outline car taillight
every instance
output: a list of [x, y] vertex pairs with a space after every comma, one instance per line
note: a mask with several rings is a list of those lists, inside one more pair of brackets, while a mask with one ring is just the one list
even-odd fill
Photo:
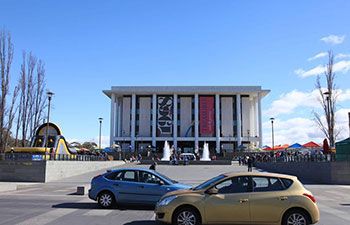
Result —
[[309, 194], [305, 193], [303, 195], [311, 199], [312, 201], [312, 202], [316, 203], [316, 201], [315, 197]]
[[95, 179], [99, 177], [103, 175], [100, 175], [102, 174], [98, 175], [92, 178]]

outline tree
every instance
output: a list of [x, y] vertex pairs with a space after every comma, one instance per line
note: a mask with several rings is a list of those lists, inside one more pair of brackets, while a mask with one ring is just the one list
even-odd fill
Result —
[[326, 118], [326, 122], [322, 119], [321, 115], [314, 111], [314, 119], [317, 125], [320, 129], [325, 135], [329, 141], [331, 147], [335, 147], [335, 141], [338, 135], [339, 135], [339, 131], [336, 130], [335, 125], [335, 117], [337, 98], [338, 97], [336, 89], [335, 78], [335, 74], [333, 71], [334, 56], [331, 50], [328, 53], [328, 62], [326, 66], [325, 65], [325, 70], [324, 75], [326, 79], [326, 83], [327, 87], [322, 89], [321, 83], [321, 79], [318, 74], [315, 86], [319, 91], [320, 96], [319, 101], [323, 110], [325, 118]]
[[[19, 135], [20, 131], [22, 139], [21, 143], [22, 147], [26, 145], [28, 139], [34, 135], [36, 130], [42, 122], [44, 115], [44, 111], [46, 107], [44, 92], [45, 86], [45, 71], [44, 64], [42, 60], [37, 61], [35, 56], [30, 52], [28, 56], [24, 50], [23, 53], [23, 61], [21, 66], [21, 70], [19, 82], [20, 92], [20, 99], [18, 108], [19, 108], [17, 115], [16, 140], [17, 140]], [[36, 75], [34, 75], [35, 67], [36, 69]], [[16, 142], [17, 147], [17, 141]]]
[[94, 150], [97, 146], [98, 145], [94, 142], [84, 142], [81, 146], [81, 147], [86, 148], [90, 150]]
[[15, 104], [18, 92], [18, 87], [15, 87], [10, 106], [7, 105], [7, 99], [10, 94], [9, 88], [10, 74], [10, 70], [13, 58], [14, 49], [14, 45], [12, 43], [11, 39], [11, 35], [4, 27], [0, 32], [0, 66], [1, 82], [0, 105], [0, 151], [4, 151], [7, 146], [8, 141], [11, 134], [10, 130], [11, 130], [14, 117], [17, 108]]

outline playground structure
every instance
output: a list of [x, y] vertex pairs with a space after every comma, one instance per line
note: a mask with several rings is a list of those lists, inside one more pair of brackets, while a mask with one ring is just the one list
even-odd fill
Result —
[[52, 123], [45, 123], [38, 127], [36, 132], [31, 141], [30, 147], [11, 147], [6, 149], [6, 152], [22, 153], [26, 153], [39, 154], [44, 155], [46, 151], [46, 155], [56, 155], [54, 156], [61, 155], [75, 155], [77, 152], [73, 149], [69, 149], [66, 141], [62, 133], [60, 128], [56, 124]]

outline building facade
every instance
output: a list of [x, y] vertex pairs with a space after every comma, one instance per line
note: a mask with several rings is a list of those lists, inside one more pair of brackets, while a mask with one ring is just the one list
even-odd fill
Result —
[[262, 147], [262, 124], [261, 99], [271, 91], [263, 89], [259, 86], [147, 86], [114, 86], [109, 90], [102, 91], [111, 99], [110, 138], [110, 144], [120, 144], [122, 149], [126, 149], [142, 151], [150, 145], [162, 150], [165, 140], [176, 149], [180, 149], [184, 152], [192, 152], [198, 147], [203, 147], [204, 142], [209, 143], [209, 148], [218, 153], [225, 151], [236, 151], [243, 146], [247, 147], [252, 146]]

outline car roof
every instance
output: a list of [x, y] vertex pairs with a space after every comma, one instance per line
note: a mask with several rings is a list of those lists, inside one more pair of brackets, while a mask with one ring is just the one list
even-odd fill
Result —
[[230, 172], [222, 174], [228, 177], [239, 176], [263, 176], [274, 177], [283, 178], [296, 179], [296, 177], [291, 175], [283, 174], [274, 173], [264, 172], [231, 172]]
[[156, 171], [148, 169], [142, 168], [117, 168], [119, 169], [113, 169], [108, 171], [112, 172], [123, 171], [128, 170], [143, 171], [150, 172], [152, 173]]

